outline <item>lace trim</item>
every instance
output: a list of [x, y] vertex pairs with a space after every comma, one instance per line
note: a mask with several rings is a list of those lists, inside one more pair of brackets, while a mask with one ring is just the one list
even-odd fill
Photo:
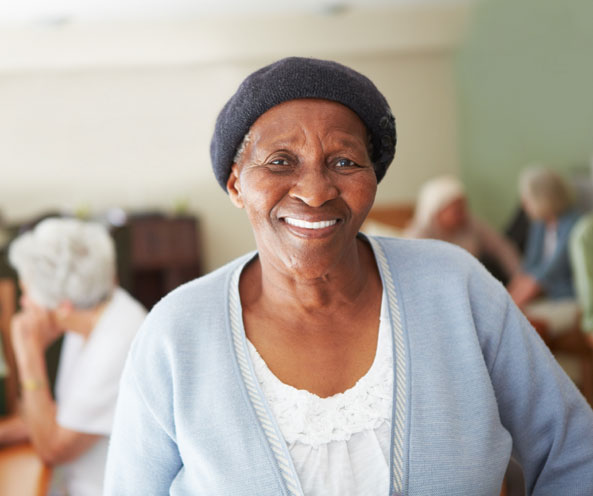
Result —
[[369, 371], [350, 389], [327, 398], [322, 398], [308, 391], [297, 389], [280, 381], [269, 369], [251, 342], [247, 341], [255, 372], [264, 394], [276, 418], [280, 429], [288, 445], [298, 442], [316, 447], [334, 441], [348, 441], [353, 434], [367, 430], [377, 430], [382, 424], [391, 422], [393, 379], [393, 366], [391, 349], [389, 323], [382, 315], [376, 357]]

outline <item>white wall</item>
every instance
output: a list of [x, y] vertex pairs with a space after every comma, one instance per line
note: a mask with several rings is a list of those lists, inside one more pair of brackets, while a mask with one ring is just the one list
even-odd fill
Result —
[[410, 201], [425, 178], [440, 172], [458, 172], [457, 126], [453, 81], [453, 54], [466, 20], [466, 7], [353, 12], [341, 17], [303, 17], [225, 20], [221, 19], [179, 24], [131, 25], [67, 27], [54, 30], [0, 31], [0, 211], [10, 223], [53, 209], [64, 210], [86, 209], [96, 214], [113, 205], [132, 210], [162, 209], [169, 212], [182, 201], [201, 218], [207, 269], [211, 269], [254, 247], [249, 226], [241, 211], [234, 209], [212, 176], [208, 152], [213, 123], [220, 108], [245, 76], [264, 64], [286, 55], [315, 56], [336, 59], [368, 75], [386, 95], [396, 116], [399, 142], [395, 162], [379, 189], [377, 202]]

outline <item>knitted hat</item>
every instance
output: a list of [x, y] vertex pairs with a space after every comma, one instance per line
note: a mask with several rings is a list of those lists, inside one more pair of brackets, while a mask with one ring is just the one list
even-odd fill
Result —
[[378, 182], [382, 179], [394, 156], [396, 140], [395, 121], [386, 99], [369, 79], [356, 71], [335, 62], [310, 58], [288, 57], [262, 68], [248, 76], [241, 84], [236, 92], [226, 104], [218, 116], [210, 148], [213, 169], [217, 180], [226, 192], [226, 185], [237, 150], [253, 123], [269, 109], [283, 102], [303, 98], [316, 98], [338, 102], [354, 111], [365, 125], [371, 136], [371, 157]]

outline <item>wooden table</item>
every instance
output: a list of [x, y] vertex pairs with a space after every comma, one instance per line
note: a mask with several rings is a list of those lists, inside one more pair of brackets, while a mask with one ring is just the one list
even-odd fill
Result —
[[45, 496], [47, 493], [51, 476], [51, 469], [44, 465], [30, 443], [20, 444], [0, 447], [0, 496]]

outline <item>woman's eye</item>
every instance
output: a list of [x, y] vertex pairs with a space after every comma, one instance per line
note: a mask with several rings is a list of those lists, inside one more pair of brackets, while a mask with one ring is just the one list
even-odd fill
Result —
[[356, 167], [357, 165], [356, 163], [349, 159], [342, 158], [337, 160], [336, 165], [341, 168], [350, 167]]
[[266, 161], [268, 165], [277, 166], [288, 166], [294, 163], [294, 159], [291, 155], [283, 154], [274, 154], [269, 157]]

